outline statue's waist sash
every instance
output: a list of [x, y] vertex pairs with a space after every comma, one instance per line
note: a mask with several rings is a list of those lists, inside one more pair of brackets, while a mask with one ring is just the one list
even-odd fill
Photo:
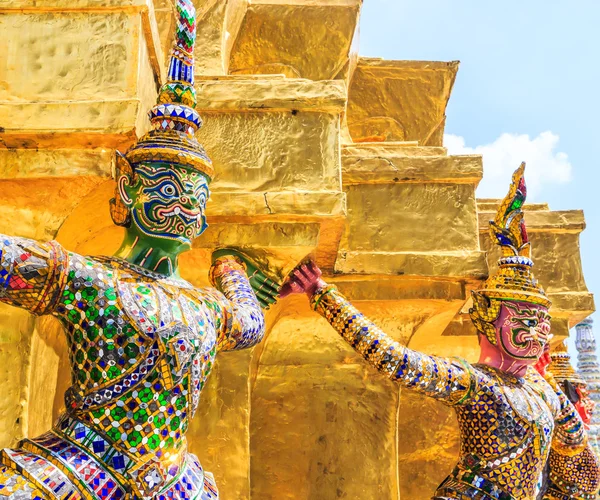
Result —
[[553, 486], [550, 486], [547, 491], [545, 491], [543, 498], [545, 500], [575, 500], [573, 499], [582, 500], [594, 500], [598, 497], [596, 493], [566, 493], [558, 489]]
[[446, 499], [461, 499], [490, 500], [517, 500], [513, 496], [497, 487], [494, 483], [472, 471], [464, 470], [456, 467], [437, 489], [435, 498]]
[[218, 493], [212, 474], [204, 472], [196, 457], [184, 451], [182, 459], [176, 464], [154, 460], [143, 462], [134, 460], [118, 451], [84, 424], [70, 417], [63, 417], [59, 422], [61, 428], [47, 433], [37, 438], [22, 441], [20, 449], [4, 449], [1, 454], [2, 463], [18, 472], [35, 483], [52, 498], [68, 500], [113, 500], [139, 498], [163, 500], [218, 500]]

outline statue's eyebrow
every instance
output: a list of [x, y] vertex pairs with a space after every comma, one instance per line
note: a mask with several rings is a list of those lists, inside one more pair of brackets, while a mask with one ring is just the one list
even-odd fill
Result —
[[545, 311], [539, 310], [537, 312], [537, 316], [546, 319], [551, 319], [551, 315]]
[[208, 198], [209, 188], [207, 184], [202, 184], [194, 190], [194, 194], [197, 198], [201, 192], [204, 192]]
[[532, 308], [525, 306], [522, 308], [519, 306], [512, 306], [514, 311], [518, 314], [525, 315], [527, 315], [531, 317], [536, 317], [540, 318], [541, 314], [547, 314], [542, 311], [538, 309]]
[[195, 192], [203, 191], [207, 193], [208, 193], [209, 189], [208, 185], [204, 184], [195, 189]]
[[162, 169], [158, 171], [153, 173], [147, 171], [143, 171], [146, 178], [150, 180], [159, 180], [163, 178], [167, 178], [173, 181], [178, 185], [181, 190], [184, 190], [182, 183], [178, 176], [172, 171]]

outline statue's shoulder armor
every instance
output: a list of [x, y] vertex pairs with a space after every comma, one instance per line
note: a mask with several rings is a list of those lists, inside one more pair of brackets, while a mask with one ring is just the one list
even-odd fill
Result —
[[493, 396], [494, 393], [500, 394], [496, 389], [502, 385], [502, 376], [499, 370], [486, 365], [477, 363], [470, 365], [473, 376], [477, 379], [477, 385], [481, 392]]

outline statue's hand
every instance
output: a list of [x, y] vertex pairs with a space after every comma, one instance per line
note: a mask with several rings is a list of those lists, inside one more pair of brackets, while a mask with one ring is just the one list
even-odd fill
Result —
[[299, 265], [292, 271], [284, 284], [281, 288], [280, 297], [285, 297], [291, 294], [298, 293], [306, 293], [310, 298], [319, 289], [328, 285], [321, 279], [322, 272], [313, 260], [309, 260]]
[[546, 368], [550, 365], [551, 361], [550, 350], [549, 344], [546, 345], [542, 354], [538, 360], [534, 365], [534, 367], [538, 373], [544, 377], [546, 376]]
[[212, 262], [219, 258], [227, 256], [235, 256], [242, 260], [246, 267], [246, 272], [251, 286], [262, 308], [267, 310], [278, 298], [281, 285], [269, 277], [260, 269], [259, 264], [251, 258], [248, 254], [237, 248], [221, 248], [212, 253]]

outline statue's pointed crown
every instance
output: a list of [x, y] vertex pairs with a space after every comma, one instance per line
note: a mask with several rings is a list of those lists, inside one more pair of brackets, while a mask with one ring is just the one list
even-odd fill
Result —
[[549, 307], [550, 302], [543, 289], [534, 276], [532, 270], [531, 248], [523, 216], [522, 208], [526, 199], [527, 191], [524, 176], [525, 162], [514, 172], [508, 194], [502, 201], [494, 219], [490, 224], [489, 230], [492, 241], [500, 246], [502, 255], [498, 263], [498, 270], [488, 278], [478, 293], [489, 298], [528, 302]]
[[498, 317], [501, 301], [515, 301], [531, 303], [549, 307], [551, 303], [541, 286], [535, 278], [532, 271], [531, 246], [524, 221], [522, 208], [526, 199], [527, 191], [524, 178], [525, 162], [513, 174], [509, 192], [500, 204], [495, 217], [490, 223], [489, 233], [493, 242], [500, 246], [502, 255], [498, 262], [498, 270], [488, 278], [480, 289], [473, 292], [473, 307], [469, 310], [472, 320], [477, 329], [488, 337], [491, 342], [495, 344], [495, 330], [492, 323]]
[[130, 164], [154, 162], [166, 162], [185, 166], [201, 172], [211, 180], [214, 174], [212, 163], [194, 135], [203, 123], [196, 109], [196, 93], [194, 87], [194, 47], [196, 35], [195, 9], [192, 0], [176, 0], [176, 14], [177, 20], [175, 38], [170, 54], [167, 81], [160, 89], [156, 104], [149, 113], [152, 129], [127, 151], [125, 157]]

